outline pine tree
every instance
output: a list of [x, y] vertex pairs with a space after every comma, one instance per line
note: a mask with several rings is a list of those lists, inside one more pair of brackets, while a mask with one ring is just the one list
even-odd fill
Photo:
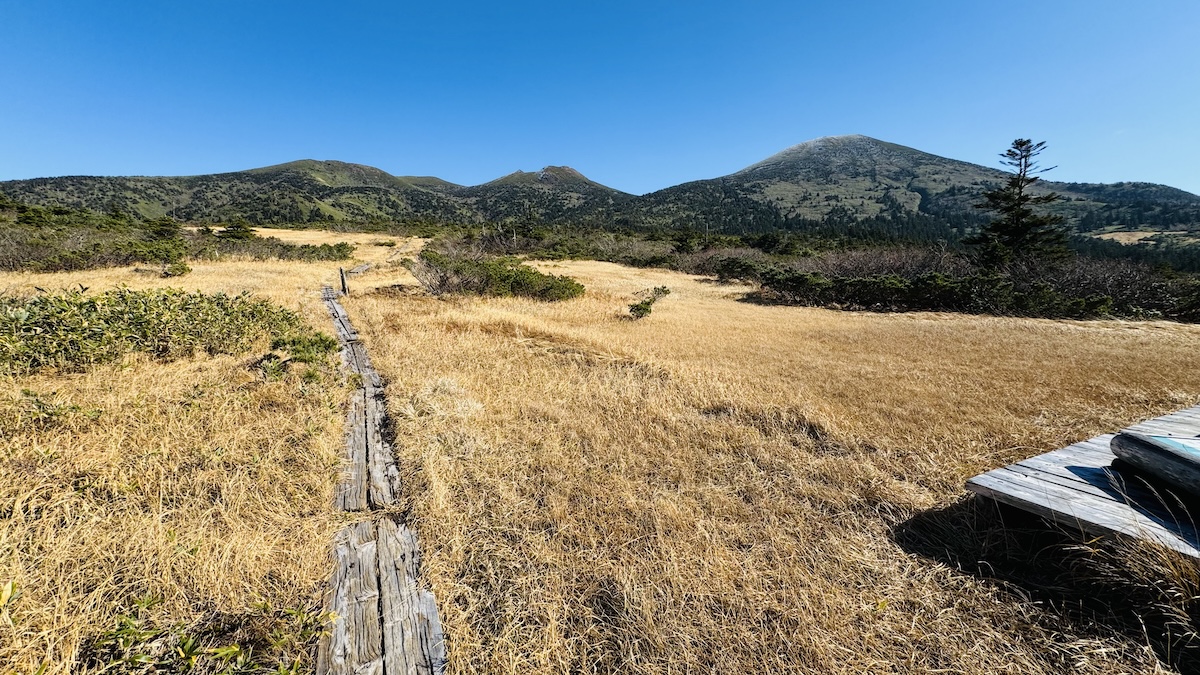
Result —
[[244, 218], [239, 216], [233, 218], [231, 223], [215, 234], [218, 237], [227, 239], [240, 240], [254, 239], [257, 235]]
[[1028, 139], [1015, 139], [1011, 148], [1001, 155], [1003, 163], [1014, 171], [1003, 186], [983, 193], [984, 201], [974, 206], [994, 213], [998, 216], [978, 233], [965, 239], [964, 243], [976, 248], [983, 264], [994, 267], [1017, 259], [1055, 261], [1068, 257], [1067, 232], [1063, 226], [1064, 218], [1060, 215], [1036, 213], [1033, 207], [1053, 203], [1061, 198], [1057, 193], [1034, 195], [1030, 189], [1039, 179], [1038, 175], [1055, 167], [1041, 169], [1035, 159], [1045, 147], [1045, 142], [1035, 143]]

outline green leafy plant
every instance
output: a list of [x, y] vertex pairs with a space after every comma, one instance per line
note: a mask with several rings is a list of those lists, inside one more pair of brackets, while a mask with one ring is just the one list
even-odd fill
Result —
[[277, 673], [296, 674], [310, 668], [316, 640], [325, 633], [333, 616], [304, 608], [272, 609], [268, 603], [260, 603], [240, 613], [201, 617], [189, 624], [168, 621], [166, 614], [153, 612], [161, 600], [151, 595], [132, 601], [126, 610], [116, 618], [114, 626], [86, 644], [80, 656], [80, 665], [89, 672], [123, 673], [172, 672], [197, 672], [242, 675]]
[[338, 349], [338, 339], [323, 333], [293, 333], [272, 340], [271, 349], [285, 350], [290, 354], [291, 360], [302, 363], [313, 363], [321, 361]]
[[318, 336], [296, 313], [244, 293], [236, 296], [190, 292], [173, 289], [136, 290], [121, 288], [94, 295], [78, 291], [19, 298], [0, 296], [0, 372], [26, 373], [48, 368], [79, 372], [94, 364], [113, 361], [130, 352], [143, 352], [162, 359], [172, 359], [203, 351], [211, 354], [244, 353], [259, 339], [284, 340], [284, 344], [296, 345], [301, 359], [314, 359], [321, 350], [329, 351], [332, 338]]

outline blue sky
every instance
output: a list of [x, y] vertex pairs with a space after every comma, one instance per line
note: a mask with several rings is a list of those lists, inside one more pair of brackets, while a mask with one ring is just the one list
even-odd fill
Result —
[[245, 169], [303, 158], [335, 159], [372, 165], [398, 175], [434, 175], [462, 184], [478, 184], [517, 170], [567, 164], [600, 182], [635, 194], [729, 173], [799, 142], [820, 136], [859, 133], [954, 158], [996, 166], [997, 156], [1016, 136], [1048, 141], [1045, 163], [1059, 165], [1047, 178], [1082, 181], [1152, 180], [1200, 193], [1200, 1], [1111, 2], [1106, 0], [841, 2], [711, 1], [569, 2], [317, 2], [260, 0], [175, 2], [0, 1], [0, 179], [74, 174], [185, 175]]

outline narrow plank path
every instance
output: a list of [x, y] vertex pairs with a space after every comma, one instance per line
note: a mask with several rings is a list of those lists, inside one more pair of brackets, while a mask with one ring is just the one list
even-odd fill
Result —
[[444, 672], [446, 660], [444, 639], [433, 593], [420, 587], [420, 551], [416, 534], [386, 511], [396, 504], [400, 486], [393, 451], [383, 432], [386, 416], [383, 384], [333, 288], [325, 287], [322, 295], [337, 331], [344, 366], [358, 385], [351, 398], [346, 427], [347, 468], [335, 494], [335, 509], [361, 514], [363, 519], [344, 528], [334, 541], [335, 568], [326, 594], [325, 610], [336, 615], [329, 634], [323, 637], [318, 650], [317, 675], [439, 675]]
[[[1106, 434], [978, 475], [968, 481], [966, 487], [973, 492], [1042, 516], [1056, 523], [1094, 535], [1119, 535], [1150, 541], [1195, 558], [1200, 558], [1200, 531], [1197, 527], [1200, 510], [1194, 500], [1182, 500], [1126, 469], [1113, 466], [1114, 456], [1109, 447], [1113, 434]], [[1127, 430], [1149, 435], [1200, 438], [1200, 405], [1132, 426]]]

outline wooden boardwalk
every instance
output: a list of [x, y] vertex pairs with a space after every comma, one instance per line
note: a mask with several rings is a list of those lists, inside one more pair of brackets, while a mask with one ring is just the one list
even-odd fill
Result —
[[[1107, 434], [976, 476], [967, 482], [967, 488], [976, 493], [1039, 515], [1061, 525], [1099, 536], [1116, 534], [1151, 541], [1193, 557], [1200, 558], [1200, 533], [1197, 528], [1200, 517], [1200, 501], [1183, 500], [1121, 466], [1113, 467], [1114, 456], [1108, 446], [1114, 434]], [[1200, 405], [1132, 426], [1126, 430], [1151, 435], [1191, 438], [1200, 437]]]
[[341, 345], [342, 360], [348, 372], [357, 377], [358, 386], [351, 398], [346, 431], [347, 467], [335, 496], [335, 509], [362, 514], [363, 519], [341, 530], [334, 541], [335, 568], [326, 596], [324, 609], [337, 615], [330, 632], [319, 644], [317, 675], [440, 675], [445, 670], [445, 645], [434, 596], [420, 586], [420, 552], [416, 535], [386, 511], [397, 504], [399, 485], [393, 451], [383, 433], [386, 416], [383, 385], [335, 292], [327, 287], [322, 292]]

